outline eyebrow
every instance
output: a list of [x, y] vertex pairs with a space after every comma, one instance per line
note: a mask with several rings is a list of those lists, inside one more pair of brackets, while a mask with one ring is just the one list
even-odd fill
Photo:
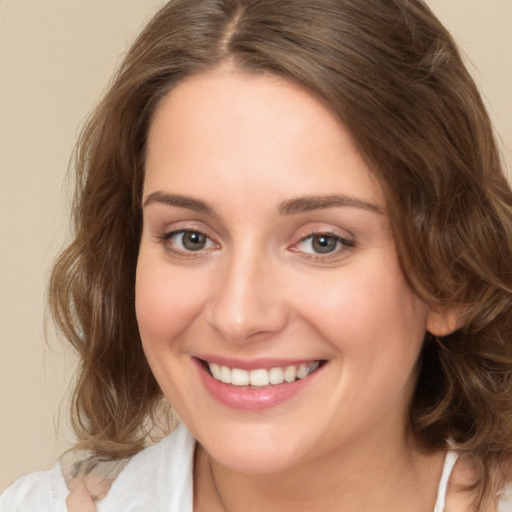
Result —
[[290, 199], [279, 204], [278, 211], [280, 215], [285, 215], [305, 213], [311, 211], [336, 207], [350, 207], [357, 208], [380, 214], [384, 214], [384, 208], [376, 204], [348, 196], [342, 195], [325, 195], [321, 196], [307, 196]]
[[214, 208], [204, 201], [187, 196], [182, 195], [170, 194], [158, 191], [148, 195], [144, 202], [143, 206], [145, 207], [152, 204], [163, 204], [174, 207], [182, 208], [210, 215], [215, 215]]
[[[379, 205], [352, 197], [343, 195], [327, 195], [315, 196], [311, 195], [289, 199], [280, 203], [277, 210], [280, 215], [291, 215], [305, 213], [316, 210], [327, 209], [337, 207], [353, 207], [380, 214], [385, 214], [384, 209]], [[153, 204], [161, 204], [195, 211], [199, 213], [216, 216], [214, 208], [205, 201], [182, 195], [172, 194], [157, 191], [148, 195], [144, 202], [144, 207]]]

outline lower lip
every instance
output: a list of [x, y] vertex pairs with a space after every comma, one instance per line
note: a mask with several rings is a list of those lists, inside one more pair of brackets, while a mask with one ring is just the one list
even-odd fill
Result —
[[295, 396], [312, 383], [317, 373], [321, 371], [322, 366], [314, 372], [303, 379], [297, 380], [292, 383], [285, 383], [271, 386], [259, 389], [253, 389], [241, 386], [240, 387], [222, 383], [214, 379], [199, 360], [194, 359], [202, 382], [208, 393], [220, 403], [234, 409], [253, 411], [259, 411], [280, 405]]

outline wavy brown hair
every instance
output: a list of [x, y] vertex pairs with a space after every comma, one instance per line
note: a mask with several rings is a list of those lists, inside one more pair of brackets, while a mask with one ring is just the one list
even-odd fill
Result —
[[411, 287], [433, 308], [454, 308], [461, 313], [460, 329], [440, 340], [427, 334], [409, 418], [413, 432], [427, 449], [443, 449], [448, 438], [477, 462], [482, 474], [477, 486], [477, 504], [489, 499], [495, 484], [512, 455], [512, 194], [503, 172], [490, 121], [479, 94], [450, 35], [422, 0], [172, 0], [157, 14], [133, 44], [105, 96], [83, 131], [76, 153], [76, 194], [74, 200], [74, 240], [56, 262], [50, 284], [50, 307], [60, 329], [80, 355], [81, 364], [73, 398], [73, 424], [81, 445], [104, 457], [126, 457], [143, 448], [149, 427], [156, 421], [163, 398], [143, 354], [134, 309], [135, 272], [141, 228], [141, 197], [148, 126], [161, 99], [183, 78], [229, 63], [242, 72], [275, 74], [306, 89], [326, 104], [345, 123], [386, 192], [392, 227], [402, 266]]

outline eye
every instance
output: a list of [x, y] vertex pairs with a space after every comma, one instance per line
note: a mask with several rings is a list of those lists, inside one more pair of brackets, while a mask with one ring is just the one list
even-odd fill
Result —
[[213, 248], [215, 245], [213, 241], [205, 234], [199, 231], [189, 230], [182, 230], [176, 231], [167, 234], [162, 238], [167, 249], [174, 252], [185, 253], [196, 252]]
[[338, 253], [344, 249], [354, 247], [354, 242], [332, 233], [315, 233], [304, 238], [292, 248], [293, 251], [300, 252], [311, 255], [318, 256], [329, 255]]

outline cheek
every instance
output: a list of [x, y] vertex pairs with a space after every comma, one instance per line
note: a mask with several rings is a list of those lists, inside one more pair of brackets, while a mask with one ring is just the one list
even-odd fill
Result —
[[308, 314], [329, 341], [341, 350], [361, 354], [362, 352], [379, 353], [379, 357], [385, 357], [385, 350], [393, 357], [391, 348], [398, 352], [403, 351], [408, 358], [415, 357], [420, 349], [426, 330], [427, 307], [421, 299], [414, 294], [406, 282], [398, 263], [393, 260], [389, 261], [380, 255], [360, 266], [355, 264], [338, 278], [332, 280], [322, 286], [312, 286], [306, 299]]
[[194, 286], [186, 272], [172, 271], [172, 267], [153, 260], [142, 253], [139, 257], [137, 268], [135, 294], [136, 315], [142, 339], [144, 345], [169, 342], [188, 326], [201, 308], [200, 302], [202, 295], [198, 287]]

